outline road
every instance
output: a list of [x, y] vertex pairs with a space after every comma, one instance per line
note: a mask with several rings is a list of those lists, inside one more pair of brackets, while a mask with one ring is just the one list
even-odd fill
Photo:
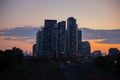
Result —
[[72, 65], [74, 64], [72, 64], [68, 65], [65, 72], [68, 72], [66, 73], [67, 79], [68, 80], [118, 80], [117, 77], [112, 75], [112, 76], [98, 70], [90, 64], [86, 63], [79, 63], [77, 64]]
[[47, 64], [43, 64], [38, 62], [34, 62], [32, 66], [28, 72], [18, 77], [17, 80], [118, 80], [114, 77], [110, 77], [109, 75], [106, 75], [95, 69], [95, 68], [88, 64], [82, 63], [72, 64], [70, 63], [66, 65], [62, 64], [64, 67], [61, 68], [61, 66], [60, 68], [61, 64], [51, 63]]
[[65, 76], [62, 72], [58, 67], [58, 66], [48, 63], [46, 64], [38, 62], [34, 62], [29, 71], [26, 73], [17, 77], [17, 80], [66, 80], [65, 77]]

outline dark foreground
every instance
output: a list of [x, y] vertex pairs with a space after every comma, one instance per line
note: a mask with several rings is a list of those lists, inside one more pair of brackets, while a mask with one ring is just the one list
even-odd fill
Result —
[[84, 63], [74, 63], [64, 64], [61, 62], [54, 62], [48, 63], [34, 62], [29, 71], [26, 73], [18, 77], [17, 76], [17, 80], [118, 80], [115, 76], [111, 75], [113, 76], [100, 72], [100, 71], [95, 69], [92, 65]]

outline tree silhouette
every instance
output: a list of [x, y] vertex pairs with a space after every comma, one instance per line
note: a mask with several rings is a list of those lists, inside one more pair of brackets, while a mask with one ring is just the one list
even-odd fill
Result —
[[17, 59], [18, 64], [22, 64], [24, 58], [23, 51], [21, 49], [14, 47], [13, 47], [12, 51], [13, 55], [15, 55]]
[[14, 47], [10, 50], [11, 49], [8, 49], [4, 51], [0, 50], [0, 71], [3, 71], [10, 68], [15, 67], [18, 65], [21, 65], [22, 64], [24, 59], [23, 52], [21, 49]]

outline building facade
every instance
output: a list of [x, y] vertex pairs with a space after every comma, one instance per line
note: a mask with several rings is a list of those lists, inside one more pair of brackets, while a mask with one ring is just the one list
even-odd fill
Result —
[[43, 50], [43, 29], [42, 28], [37, 32], [36, 37], [36, 55], [38, 55], [42, 54]]
[[78, 53], [81, 53], [82, 41], [82, 32], [79, 28], [78, 33]]
[[33, 56], [36, 56], [36, 44], [34, 44], [32, 50], [33, 48]]
[[65, 53], [66, 41], [66, 22], [64, 21], [60, 21], [62, 22], [59, 22], [57, 26], [58, 28], [58, 49], [59, 53], [65, 54], [63, 53]]
[[81, 50], [81, 54], [89, 55], [91, 53], [91, 49], [90, 44], [88, 41], [84, 41], [83, 43], [82, 41]]
[[53, 31], [56, 26], [57, 22], [57, 20], [45, 20], [43, 32], [43, 37], [44, 35], [43, 41], [44, 45], [43, 46], [43, 50], [46, 51], [52, 51], [52, 40], [53, 42], [52, 37], [53, 36], [52, 33]]
[[51, 42], [52, 46], [50, 47], [52, 47], [52, 51], [55, 53], [58, 53], [58, 43], [59, 45], [58, 40], [59, 31], [57, 27], [53, 29], [52, 32], [52, 41]]
[[69, 53], [73, 53], [78, 52], [78, 27], [76, 23], [76, 19], [72, 17], [69, 17], [67, 20], [67, 34], [68, 38], [67, 36], [68, 40], [67, 39], [68, 43], [68, 51]]

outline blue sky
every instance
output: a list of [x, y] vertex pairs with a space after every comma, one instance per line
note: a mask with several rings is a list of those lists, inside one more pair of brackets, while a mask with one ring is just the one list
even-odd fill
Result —
[[44, 24], [44, 19], [57, 19], [58, 21], [62, 20], [66, 20], [68, 17], [72, 16], [76, 18], [78, 23], [79, 27], [86, 27], [96, 29], [116, 29], [120, 28], [120, 15], [119, 17], [120, 11], [120, 0], [1, 0], [2, 8], [1, 6], [2, 13], [1, 17], [1, 21], [2, 19], [0, 27], [13, 27], [30, 25], [31, 26], [40, 26]]

